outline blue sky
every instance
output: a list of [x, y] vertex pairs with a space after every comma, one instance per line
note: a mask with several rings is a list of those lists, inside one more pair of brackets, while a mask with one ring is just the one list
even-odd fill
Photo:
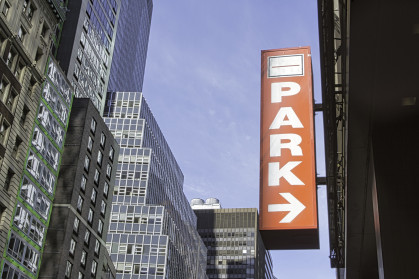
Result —
[[[300, 46], [312, 46], [315, 102], [321, 102], [317, 12], [317, 1], [301, 0], [286, 1], [280, 0], [214, 0], [208, 1], [186, 0], [155, 0], [143, 92], [185, 176], [184, 192], [189, 199], [215, 197], [220, 198], [223, 208], [244, 207], [258, 207], [259, 192], [260, 54], [260, 50]], [[321, 244], [321, 250], [285, 251], [272, 251], [275, 275], [279, 278], [322, 278], [335, 278], [335, 272], [330, 267], [329, 255], [325, 187], [321, 186], [318, 191]], [[321, 114], [316, 119], [318, 174], [324, 176], [324, 156]]]

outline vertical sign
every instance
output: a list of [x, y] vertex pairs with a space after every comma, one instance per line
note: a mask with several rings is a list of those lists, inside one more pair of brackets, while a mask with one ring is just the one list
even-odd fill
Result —
[[[286, 248], [315, 248], [316, 244], [308, 245], [312, 240], [298, 239], [297, 235], [305, 235], [301, 230], [310, 230], [314, 232], [310, 237], [314, 237], [313, 243], [318, 242], [317, 203], [315, 160], [313, 105], [311, 59], [310, 47], [293, 48], [262, 51], [261, 106], [261, 146], [260, 185], [260, 222], [259, 226], [266, 245], [272, 249], [281, 249], [282, 245], [273, 243], [278, 236], [282, 242], [287, 242]], [[288, 231], [288, 235], [293, 235], [292, 239], [281, 233], [282, 229]], [[269, 236], [264, 238], [264, 233]]]

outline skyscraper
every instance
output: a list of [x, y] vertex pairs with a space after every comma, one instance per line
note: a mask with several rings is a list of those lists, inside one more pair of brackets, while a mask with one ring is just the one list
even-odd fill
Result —
[[72, 93], [70, 87], [54, 61], [49, 55], [51, 46], [57, 42], [55, 35], [64, 19], [65, 12], [62, 6], [62, 1], [22, 0], [18, 1], [1, 1], [0, 32], [2, 58], [0, 62], [1, 84], [0, 89], [1, 95], [0, 110], [1, 114], [0, 143], [1, 170], [0, 181], [2, 187], [0, 195], [0, 248], [1, 254], [0, 273], [2, 278], [36, 278], [39, 268], [41, 253], [44, 244], [46, 229], [48, 225], [52, 199], [54, 194], [56, 177], [59, 171], [59, 164], [72, 98]]
[[107, 246], [117, 270], [117, 278], [153, 278], [157, 279], [170, 278], [174, 279], [195, 278], [207, 278], [205, 273], [206, 250], [196, 230], [196, 218], [183, 192], [183, 175], [142, 94], [137, 92], [112, 92], [108, 94], [104, 115], [105, 121], [121, 147], [116, 176], [109, 232], [107, 242]]
[[257, 209], [251, 208], [208, 209], [204, 208], [209, 206], [212, 201], [207, 202], [207, 206], [202, 206], [197, 199], [193, 199], [191, 204], [198, 219], [198, 231], [204, 242], [208, 250], [207, 257], [207, 274], [209, 279], [214, 278], [268, 279], [275, 278], [272, 271], [272, 260], [269, 251], [265, 249], [258, 227], [258, 214]]
[[114, 51], [108, 87], [108, 91], [142, 92], [144, 74], [148, 45], [153, 5], [153, 0], [127, 0], [121, 2], [121, 6], [120, 11]]
[[57, 53], [57, 59], [74, 88], [76, 97], [90, 98], [100, 113], [102, 113], [105, 101], [116, 35], [116, 31], [119, 14], [120, 0], [93, 0], [91, 1], [79, 0], [68, 1], [68, 7], [67, 17], [63, 27], [60, 43]]
[[43, 254], [43, 259], [38, 278], [93, 278], [108, 279], [115, 278], [115, 270], [105, 246], [112, 199], [112, 190], [115, 178], [116, 165], [119, 147], [97, 110], [89, 99], [83, 98], [75, 98], [73, 104], [61, 165], [62, 169], [58, 179], [50, 222]]

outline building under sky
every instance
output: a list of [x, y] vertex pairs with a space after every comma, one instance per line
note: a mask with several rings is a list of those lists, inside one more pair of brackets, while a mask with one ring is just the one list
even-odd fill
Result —
[[153, 7], [153, 0], [126, 0], [121, 2], [119, 18], [110, 76], [109, 78], [108, 91], [142, 92], [148, 45]]
[[198, 219], [198, 231], [208, 250], [207, 255], [207, 275], [209, 279], [230, 278], [253, 279], [274, 279], [273, 270], [272, 259], [269, 251], [265, 249], [258, 227], [258, 212], [256, 208], [239, 208], [217, 209], [200, 209], [193, 209]]
[[101, 1], [97, 0], [91, 1], [76, 0], [72, 1], [68, 1], [67, 12], [60, 40], [60, 45], [57, 52], [57, 58], [60, 62], [60, 65], [66, 74], [74, 89], [76, 97], [90, 98], [101, 114], [103, 112], [110, 72], [112, 58], [116, 36], [116, 32], [119, 15], [120, 4], [120, 0], [107, 0]]
[[170, 278], [178, 279], [191, 278], [205, 278], [206, 249], [196, 230], [196, 218], [183, 192], [183, 175], [161, 131], [142, 94], [137, 92], [109, 92], [107, 98], [104, 119], [120, 146], [109, 231], [107, 241], [107, 246], [116, 267], [117, 279], [153, 278], [157, 279]]
[[61, 166], [62, 170], [59, 174], [47, 237], [43, 255], [43, 259], [38, 278], [104, 278], [108, 279], [115, 278], [115, 270], [105, 246], [110, 214], [117, 159], [119, 147], [93, 103], [87, 98], [74, 98], [71, 115], [62, 158]]

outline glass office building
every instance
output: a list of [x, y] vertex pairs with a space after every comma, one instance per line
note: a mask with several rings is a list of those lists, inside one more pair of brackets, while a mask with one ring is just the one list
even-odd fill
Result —
[[104, 119], [120, 146], [120, 151], [116, 176], [110, 224], [107, 241], [107, 246], [111, 254], [111, 258], [115, 265], [118, 279], [134, 278], [152, 278], [156, 279], [171, 278], [207, 278], [205, 274], [206, 262], [206, 249], [196, 230], [196, 218], [183, 192], [183, 175], [142, 94], [135, 92], [113, 92], [108, 94], [104, 115]]
[[120, 0], [73, 0], [68, 2], [66, 20], [63, 27], [62, 34], [57, 52], [57, 58], [60, 62], [60, 66], [67, 74], [68, 79], [70, 80], [75, 92], [75, 97], [90, 98], [100, 113], [103, 112], [111, 65], [113, 51], [115, 42], [117, 25], [120, 5]]
[[132, 91], [130, 92], [142, 91], [148, 44], [150, 31], [150, 27], [153, 7], [153, 0], [127, 0], [121, 2], [121, 6], [120, 11], [114, 51], [108, 87], [108, 91]]
[[[200, 206], [199, 199], [195, 199], [190, 203], [198, 219], [197, 225], [198, 231], [204, 242], [208, 250], [207, 263], [207, 272], [208, 278], [218, 279], [225, 278], [256, 279], [275, 279], [272, 269], [272, 260], [269, 251], [265, 247], [258, 229], [258, 214], [257, 209], [251, 208], [208, 209], [204, 207]], [[211, 204], [211, 199], [210, 200], [207, 204]]]

